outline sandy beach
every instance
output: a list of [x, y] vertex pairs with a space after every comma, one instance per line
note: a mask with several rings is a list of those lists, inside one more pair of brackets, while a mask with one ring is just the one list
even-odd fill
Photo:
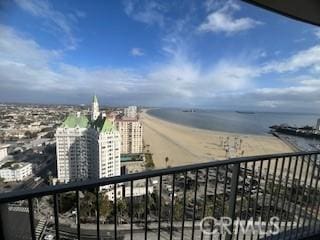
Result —
[[[294, 150], [274, 136], [251, 135], [204, 130], [180, 125], [159, 119], [152, 116], [144, 112], [140, 115], [144, 128], [144, 142], [146, 149], [153, 153], [153, 158], [156, 168], [162, 168], [168, 166], [175, 166], [193, 163], [204, 162], [211, 160], [220, 160], [230, 157], [249, 156], [266, 154], [292, 152]], [[164, 160], [168, 157], [168, 163]]]

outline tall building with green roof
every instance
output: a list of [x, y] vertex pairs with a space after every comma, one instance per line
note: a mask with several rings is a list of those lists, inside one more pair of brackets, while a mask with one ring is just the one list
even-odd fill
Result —
[[66, 182], [90, 179], [95, 179], [120, 175], [120, 161], [121, 141], [120, 134], [110, 121], [104, 117], [99, 110], [98, 100], [95, 95], [93, 98], [90, 116], [86, 116], [80, 113], [73, 113], [69, 114], [61, 125], [56, 131], [57, 168], [59, 182]]

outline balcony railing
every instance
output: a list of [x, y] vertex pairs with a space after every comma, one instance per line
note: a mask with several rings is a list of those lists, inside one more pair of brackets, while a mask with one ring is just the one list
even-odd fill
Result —
[[[278, 154], [230, 159], [150, 171], [91, 181], [78, 182], [39, 189], [4, 194], [0, 195], [1, 212], [0, 239], [43, 239], [52, 236], [56, 239], [196, 239], [302, 239], [313, 238], [318, 239], [320, 233], [319, 224], [320, 190], [318, 184], [320, 175], [319, 162], [319, 152], [302, 152], [300, 153]], [[16, 216], [17, 211], [27, 217], [25, 221], [22, 216]], [[25, 232], [21, 235], [19, 228], [23, 228]]]

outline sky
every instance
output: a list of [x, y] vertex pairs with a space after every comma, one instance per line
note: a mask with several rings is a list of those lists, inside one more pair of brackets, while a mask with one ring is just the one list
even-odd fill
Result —
[[160, 107], [173, 107], [252, 110], [272, 111], [320, 112], [320, 28], [309, 24], [296, 21], [236, 0], [179, 1], [153, 0], [143, 1], [129, 0], [99, 1], [71, 0], [58, 1], [34, 0], [2, 0], [0, 4], [0, 102], [88, 104], [95, 93], [102, 104], [111, 106], [138, 105]]

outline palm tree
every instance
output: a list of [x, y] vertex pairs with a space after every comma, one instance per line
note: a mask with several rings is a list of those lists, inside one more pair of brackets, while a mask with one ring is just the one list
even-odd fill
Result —
[[168, 166], [169, 158], [167, 157], [165, 158], [166, 166], [167, 168]]

